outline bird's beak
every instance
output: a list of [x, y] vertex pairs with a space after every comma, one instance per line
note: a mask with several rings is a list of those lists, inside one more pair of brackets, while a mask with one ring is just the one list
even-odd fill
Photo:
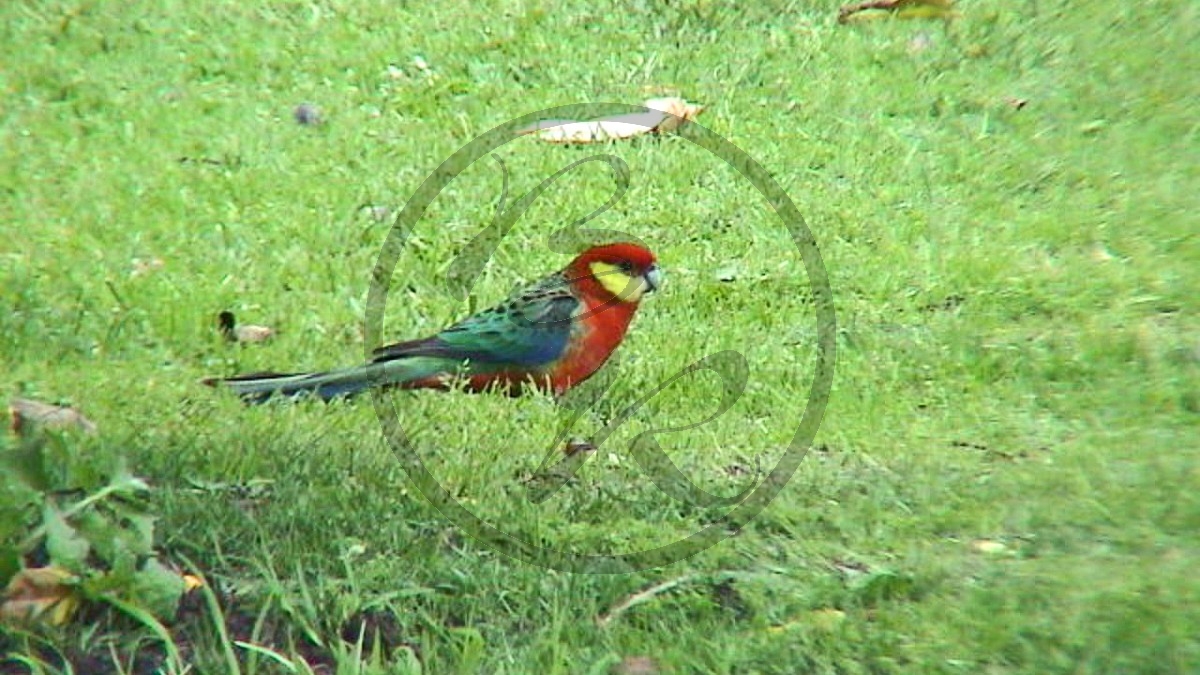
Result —
[[657, 265], [651, 265], [644, 274], [644, 278], [648, 286], [648, 290], [652, 292], [661, 288], [663, 281], [662, 275]]

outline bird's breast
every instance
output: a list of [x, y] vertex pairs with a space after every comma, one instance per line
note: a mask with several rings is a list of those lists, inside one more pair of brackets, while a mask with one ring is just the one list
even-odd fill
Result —
[[561, 393], [585, 380], [597, 371], [609, 358], [623, 340], [637, 306], [632, 303], [607, 302], [593, 299], [587, 299], [580, 305], [565, 353], [550, 373], [551, 383], [556, 392]]

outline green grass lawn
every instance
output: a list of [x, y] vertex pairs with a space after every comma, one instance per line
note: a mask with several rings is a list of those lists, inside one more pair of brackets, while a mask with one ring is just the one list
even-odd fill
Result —
[[[8, 2], [0, 10], [0, 358], [5, 394], [75, 405], [99, 426], [99, 434], [63, 436], [71, 471], [107, 471], [119, 457], [151, 484], [157, 549], [202, 571], [225, 620], [190, 595], [171, 631], [195, 673], [247, 672], [604, 673], [625, 658], [645, 656], [674, 673], [1183, 673], [1200, 671], [1200, 243], [1199, 4], [1187, 2], [961, 0], [959, 19], [836, 23], [838, 2], [349, 2], [167, 2]], [[442, 161], [480, 133], [538, 109], [589, 101], [634, 102], [672, 94], [709, 106], [698, 121], [749, 153], [784, 187], [812, 229], [830, 279], [837, 319], [836, 369], [830, 401], [812, 449], [772, 505], [722, 543], [668, 566], [582, 575], [520, 563], [452, 524], [414, 487], [384, 437], [372, 402], [251, 407], [198, 383], [204, 376], [349, 365], [362, 358], [370, 274], [393, 222], [374, 207], [400, 208]], [[657, 251], [668, 284], [644, 304], [609, 376], [613, 386], [573, 432], [583, 437], [699, 357], [732, 348], [747, 357], [750, 383], [733, 408], [705, 426], [657, 435], [662, 448], [698, 487], [727, 497], [762, 479], [792, 441], [815, 371], [817, 326], [809, 281], [791, 237], [760, 194], [732, 168], [682, 136], [580, 148], [516, 141], [495, 151], [508, 168], [511, 200], [573, 161], [612, 152], [630, 166], [630, 192], [591, 225], [635, 235]], [[662, 391], [616, 432], [552, 500], [531, 503], [525, 481], [539, 467], [565, 415], [550, 399], [424, 392], [388, 394], [415, 449], [438, 482], [478, 518], [530, 543], [576, 554], [621, 554], [663, 546], [716, 522], [722, 511], [676, 502], [647, 480], [628, 450], [638, 433], [700, 422], [717, 408], [720, 380], [700, 373]], [[469, 311], [445, 291], [446, 267], [493, 217], [503, 180], [497, 162], [484, 158], [451, 183], [412, 231], [393, 276], [383, 331], [390, 340], [426, 335]], [[546, 237], [600, 206], [614, 190], [611, 170], [596, 161], [559, 180], [507, 235], [473, 290], [480, 307], [566, 263]], [[130, 655], [153, 639], [110, 612], [83, 612], [70, 627], [0, 633], [2, 652], [66, 673], [56, 648], [82, 672], [139, 672]], [[220, 340], [214, 318], [222, 309], [279, 331], [270, 342], [236, 347]], [[322, 124], [299, 125], [292, 113], [304, 101], [320, 108]], [[354, 646], [360, 624], [387, 639]]]

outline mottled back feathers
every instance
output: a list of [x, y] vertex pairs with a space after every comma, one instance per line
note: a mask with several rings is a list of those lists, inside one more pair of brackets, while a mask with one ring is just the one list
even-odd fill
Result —
[[534, 368], [552, 363], [562, 355], [570, 341], [573, 317], [580, 307], [580, 300], [573, 295], [562, 272], [550, 276], [514, 294], [503, 303], [475, 314], [445, 329], [433, 337], [389, 345], [375, 350], [373, 361], [378, 362], [414, 356], [431, 356], [472, 362], [481, 365], [488, 364]]

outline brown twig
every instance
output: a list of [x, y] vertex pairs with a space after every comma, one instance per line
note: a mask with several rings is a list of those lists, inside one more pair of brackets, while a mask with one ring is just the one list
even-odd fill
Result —
[[655, 584], [625, 598], [611, 607], [605, 612], [596, 617], [595, 621], [598, 627], [603, 628], [630, 609], [635, 606], [647, 602], [655, 597], [680, 585], [695, 580], [703, 575], [697, 574], [689, 574]]
[[839, 24], [846, 24], [852, 15], [869, 10], [881, 10], [894, 12], [910, 7], [918, 7], [923, 6], [943, 10], [949, 10], [953, 0], [868, 0], [844, 6], [839, 9], [837, 20]]

